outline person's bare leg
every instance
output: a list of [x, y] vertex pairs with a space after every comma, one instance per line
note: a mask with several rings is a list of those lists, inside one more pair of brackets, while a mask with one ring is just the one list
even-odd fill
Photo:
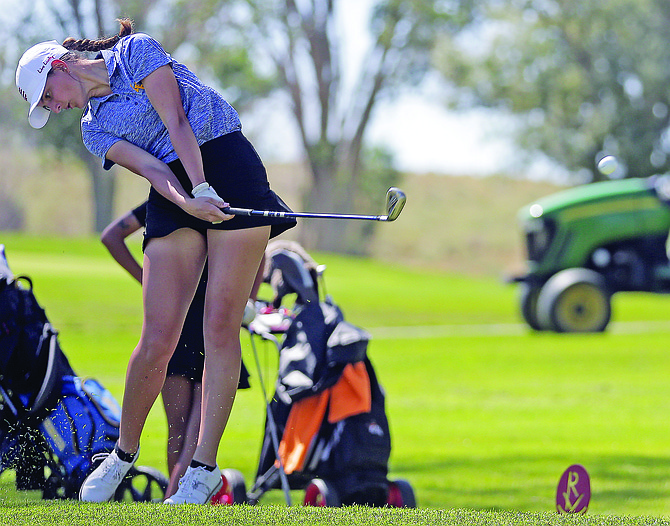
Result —
[[204, 335], [205, 339], [205, 363], [203, 379], [203, 397], [199, 438], [193, 459], [208, 465], [216, 465], [217, 449], [231, 411], [239, 379], [241, 358], [240, 329], [245, 306], [247, 301], [269, 237], [270, 227], [226, 231], [208, 230], [208, 284], [205, 301]]
[[168, 431], [167, 446], [167, 461], [168, 473], [172, 473], [183, 445], [189, 413], [192, 402], [191, 398], [192, 394], [191, 383], [189, 379], [178, 375], [174, 375], [166, 377], [161, 393], [167, 422]]
[[144, 320], [140, 340], [130, 359], [126, 377], [118, 444], [120, 449], [128, 453], [133, 453], [138, 449], [141, 434], [146, 418], [164, 383], [167, 366], [176, 346], [186, 314], [194, 295], [204, 264], [206, 246], [204, 237], [191, 229], [180, 229], [165, 237], [152, 239], [145, 249], [143, 271], [143, 292]]
[[200, 420], [201, 398], [202, 394], [201, 383], [179, 375], [174, 375], [166, 378], [162, 391], [163, 400], [168, 424], [168, 450], [167, 454], [169, 481], [165, 496], [168, 497], [174, 494], [178, 487], [178, 482], [185, 472], [190, 463], [196, 447]]
[[265, 254], [263, 254], [254, 280], [250, 294], [250, 299], [256, 302], [258, 292], [263, 281], [265, 265]]

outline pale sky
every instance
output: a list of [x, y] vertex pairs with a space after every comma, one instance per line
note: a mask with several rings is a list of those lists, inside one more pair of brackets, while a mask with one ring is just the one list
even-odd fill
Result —
[[[386, 146], [394, 153], [397, 166], [401, 171], [443, 173], [451, 175], [487, 175], [504, 172], [511, 168], [513, 148], [503, 136], [504, 119], [489, 112], [475, 110], [462, 113], [451, 112], [438, 102], [434, 102], [424, 96], [418, 94], [405, 96], [391, 103], [382, 103], [377, 107], [367, 135], [368, 142]], [[298, 140], [294, 133], [294, 125], [288, 116], [276, 112], [277, 104], [269, 102], [258, 106], [253, 114], [243, 116], [244, 126], [253, 137], [267, 160], [292, 161], [299, 157], [300, 151]]]

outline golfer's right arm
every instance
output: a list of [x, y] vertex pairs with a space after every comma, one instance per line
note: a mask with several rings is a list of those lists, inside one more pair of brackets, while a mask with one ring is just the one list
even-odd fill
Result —
[[219, 209], [227, 204], [222, 201], [209, 197], [192, 198], [184, 189], [168, 165], [142, 149], [126, 141], [121, 140], [113, 144], [106, 154], [107, 159], [126, 168], [134, 173], [147, 179], [156, 191], [191, 215], [208, 222], [217, 222], [230, 218]]

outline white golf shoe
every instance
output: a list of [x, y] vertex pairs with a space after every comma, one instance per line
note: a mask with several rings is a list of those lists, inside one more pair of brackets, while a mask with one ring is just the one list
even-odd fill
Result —
[[[85, 480], [80, 488], [79, 497], [80, 501], [93, 502], [105, 502], [112, 499], [118, 487], [125, 476], [132, 467], [139, 456], [139, 449], [135, 454], [132, 462], [126, 462], [120, 459], [114, 449], [110, 454], [99, 454], [107, 456], [102, 462]], [[99, 455], [93, 457], [94, 461], [98, 459]]]
[[218, 467], [213, 471], [209, 471], [203, 467], [193, 468], [189, 466], [186, 472], [179, 482], [179, 487], [176, 493], [164, 501], [165, 504], [205, 504], [209, 503], [211, 499], [221, 488], [223, 484], [221, 473]]

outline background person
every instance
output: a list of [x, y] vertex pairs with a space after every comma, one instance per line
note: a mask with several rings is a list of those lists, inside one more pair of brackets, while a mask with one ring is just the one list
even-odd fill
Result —
[[[179, 339], [180, 331], [207, 260], [208, 267], [204, 314], [205, 359], [200, 430], [196, 450], [176, 493], [164, 501], [169, 504], [206, 503], [223, 486], [217, 463], [218, 447], [233, 405], [239, 377], [241, 357], [240, 331], [244, 311], [267, 241], [296, 224], [295, 219], [230, 216], [221, 211], [227, 206], [284, 211], [290, 210], [270, 188], [262, 161], [242, 133], [238, 114], [217, 92], [203, 84], [193, 73], [166, 53], [157, 41], [145, 34], [132, 34], [132, 23], [125, 19], [117, 36], [98, 40], [65, 40], [62, 47], [55, 41], [38, 43], [25, 52], [19, 62], [15, 80], [20, 93], [30, 104], [28, 120], [35, 129], [45, 125], [50, 114], [73, 108], [85, 109], [81, 120], [84, 145], [93, 153], [104, 159], [105, 168], [117, 163], [151, 182], [147, 210], [142, 281], [143, 295], [143, 324], [141, 337], [128, 363], [119, 436], [116, 447], [82, 484], [80, 499], [99, 502], [109, 500], [139, 455], [140, 439], [146, 418], [163, 385], [168, 363]], [[92, 59], [74, 52], [102, 52]]]

